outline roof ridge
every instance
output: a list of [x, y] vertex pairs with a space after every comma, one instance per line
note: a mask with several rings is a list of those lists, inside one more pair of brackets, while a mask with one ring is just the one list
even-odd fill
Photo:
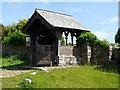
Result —
[[68, 16], [72, 17], [74, 16], [62, 13], [56, 12], [49, 10], [41, 9], [35, 8], [35, 10], [39, 10], [49, 12], [59, 14]]

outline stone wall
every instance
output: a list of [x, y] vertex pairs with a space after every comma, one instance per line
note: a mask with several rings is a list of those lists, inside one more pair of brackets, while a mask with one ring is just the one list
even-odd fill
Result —
[[93, 45], [95, 46], [91, 47], [91, 55], [90, 62], [93, 64], [106, 64], [110, 63], [116, 65], [120, 64], [120, 48], [113, 47], [111, 46], [107, 47], [103, 47], [100, 45]]
[[9, 55], [7, 56], [14, 55], [19, 55], [28, 59], [30, 59], [31, 53], [30, 47], [21, 46], [7, 45], [2, 44], [2, 55]]
[[78, 57], [80, 56], [80, 47], [74, 46], [61, 46], [60, 49], [60, 55], [75, 56]]
[[118, 47], [114, 47], [116, 48], [113, 48], [113, 53], [111, 58], [111, 62], [116, 65], [116, 64], [120, 66], [120, 46], [118, 49]]
[[60, 49], [59, 53], [60, 51], [60, 55], [73, 55], [73, 46], [61, 46]]
[[88, 49], [87, 45], [81, 45], [80, 47], [79, 45], [80, 55], [81, 59], [79, 63], [79, 64], [83, 64], [87, 63], [88, 59]]
[[[110, 46], [105, 48], [104, 48], [99, 45], [95, 45], [92, 47], [91, 47], [88, 45], [83, 45], [78, 47], [74, 46], [76, 47], [68, 46], [61, 46], [60, 48], [59, 63], [61, 65], [67, 65], [76, 64], [83, 65], [83, 64], [91, 62], [93, 64], [100, 64], [107, 63], [111, 61], [114, 64], [120, 64], [120, 48], [114, 48]], [[2, 54], [5, 55], [22, 55], [20, 56], [25, 57], [29, 59], [30, 59], [31, 54], [31, 50], [30, 47], [20, 46], [4, 45], [3, 43], [2, 48]]]
[[77, 64], [77, 61], [75, 56], [71, 56], [70, 54], [70, 56], [66, 55], [59, 55], [59, 66], [68, 65], [72, 65]]
[[70, 65], [77, 64], [77, 58], [74, 56], [78, 56], [78, 50], [80, 50], [76, 47], [70, 46], [62, 46], [61, 45], [60, 49], [59, 53], [60, 51], [59, 60], [59, 65]]
[[77, 64], [81, 65], [87, 62], [88, 58], [87, 51], [88, 53], [87, 47], [89, 46], [85, 45], [81, 45], [83, 46], [61, 46], [60, 49], [59, 61], [59, 65], [68, 65]]
[[103, 47], [100, 45], [93, 45], [95, 46], [91, 47], [92, 48], [91, 51], [92, 55], [91, 53], [91, 63], [94, 64], [98, 64], [107, 63], [109, 60], [110, 62], [109, 57], [110, 53], [109, 55], [110, 47]]

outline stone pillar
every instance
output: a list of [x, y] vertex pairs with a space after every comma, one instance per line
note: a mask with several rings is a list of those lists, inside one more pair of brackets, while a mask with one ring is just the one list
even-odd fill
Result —
[[87, 63], [90, 63], [91, 55], [91, 47], [88, 43], [87, 45]]

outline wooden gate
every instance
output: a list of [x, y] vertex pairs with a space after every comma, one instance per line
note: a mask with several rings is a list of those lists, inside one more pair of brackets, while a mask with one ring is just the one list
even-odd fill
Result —
[[36, 49], [36, 57], [37, 65], [49, 65], [53, 63], [55, 59], [55, 46], [53, 45], [38, 45]]

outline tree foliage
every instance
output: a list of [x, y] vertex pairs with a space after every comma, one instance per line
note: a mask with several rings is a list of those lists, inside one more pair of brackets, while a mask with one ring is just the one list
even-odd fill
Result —
[[87, 44], [94, 45], [99, 44], [103, 47], [108, 47], [109, 46], [109, 42], [106, 40], [99, 40], [97, 36], [89, 32], [85, 32], [81, 34], [77, 39], [78, 45]]
[[99, 43], [99, 39], [97, 38], [98, 37], [93, 34], [89, 32], [85, 32], [81, 34], [77, 39], [78, 45], [85, 44], [89, 44], [93, 45]]
[[17, 30], [22, 30], [23, 26], [28, 22], [28, 19], [22, 19], [24, 20], [19, 20], [19, 23], [16, 24], [15, 27]]
[[100, 44], [103, 48], [108, 47], [110, 43], [106, 40], [104, 39], [105, 40], [100, 40]]
[[26, 35], [21, 32], [21, 31], [23, 27], [27, 22], [29, 20], [23, 19], [25, 20], [21, 20], [16, 24], [11, 25], [7, 26], [4, 26], [2, 35], [2, 39], [5, 44], [12, 45], [23, 45], [25, 43], [25, 39], [24, 38]]
[[9, 32], [7, 36], [4, 37], [4, 42], [5, 44], [16, 45], [23, 45], [25, 43], [25, 39], [24, 38], [26, 35], [21, 32], [21, 31], [16, 29], [14, 32]]
[[65, 46], [65, 41], [63, 35], [61, 38], [61, 45], [64, 46]]
[[115, 42], [120, 44], [120, 28], [119, 28], [116, 35], [115, 36]]
[[[27, 19], [22, 19], [24, 20], [21, 20], [17, 23], [12, 25], [6, 26], [3, 27], [2, 40], [5, 44], [12, 45], [24, 45], [25, 43], [25, 38], [23, 37], [27, 36], [21, 32], [21, 31], [23, 27], [28, 21]], [[61, 38], [61, 45], [65, 45], [65, 41], [63, 35]]]

